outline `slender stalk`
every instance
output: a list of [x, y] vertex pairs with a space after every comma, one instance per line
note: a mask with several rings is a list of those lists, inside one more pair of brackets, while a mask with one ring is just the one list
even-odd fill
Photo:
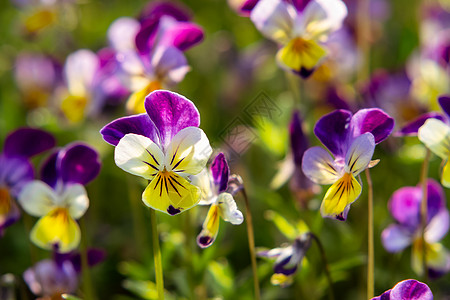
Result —
[[156, 214], [154, 209], [150, 209], [150, 214], [152, 230], [153, 247], [153, 251], [155, 267], [156, 287], [157, 285], [158, 299], [160, 300], [164, 300], [164, 291], [163, 272], [161, 254], [159, 242], [159, 237], [157, 227]]
[[425, 229], [427, 224], [428, 209], [427, 208], [427, 182], [429, 162], [431, 154], [430, 150], [427, 148], [424, 160], [421, 170], [420, 179], [422, 191], [421, 212], [421, 229], [422, 251], [422, 264], [424, 275], [424, 281], [428, 283], [428, 277], [426, 251]]
[[369, 0], [357, 0], [356, 26], [357, 30], [357, 44], [360, 52], [363, 59], [360, 67], [358, 71], [358, 77], [357, 81], [362, 82], [368, 79], [370, 72], [370, 24], [370, 9]]
[[87, 236], [86, 227], [84, 218], [80, 219], [81, 237], [82, 235], [81, 242], [81, 249], [80, 249], [82, 269], [82, 284], [84, 295], [84, 299], [89, 300], [94, 300], [96, 299], [92, 283], [92, 279], [89, 267], [88, 261], [88, 257]]
[[315, 241], [319, 249], [323, 265], [324, 270], [328, 283], [329, 287], [329, 291], [328, 295], [330, 300], [334, 300], [335, 299], [334, 294], [331, 275], [324, 248], [320, 240], [315, 234], [311, 233], [310, 234], [311, 238]]
[[254, 284], [255, 300], [260, 300], [261, 296], [260, 293], [260, 289], [258, 275], [257, 270], [256, 255], [254, 239], [254, 233], [252, 221], [252, 217], [249, 200], [247, 194], [243, 185], [242, 186], [241, 192], [245, 201], [246, 209], [246, 219], [248, 239], [249, 244], [249, 248], [251, 259]]
[[368, 253], [367, 276], [367, 298], [370, 299], [374, 297], [374, 233], [373, 200], [373, 186], [370, 174], [369, 167], [365, 171], [366, 178], [368, 186]]

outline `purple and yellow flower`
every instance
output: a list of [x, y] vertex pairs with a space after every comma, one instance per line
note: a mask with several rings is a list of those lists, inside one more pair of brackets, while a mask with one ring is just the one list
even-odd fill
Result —
[[[385, 249], [390, 252], [397, 252], [401, 251], [412, 244], [412, 267], [414, 271], [420, 275], [424, 273], [422, 261], [424, 245], [422, 239], [421, 216], [421, 211], [422, 193], [421, 186], [415, 187], [405, 187], [401, 188], [394, 193], [388, 203], [388, 207], [396, 222], [382, 231], [382, 241]], [[438, 277], [450, 271], [450, 253], [439, 242], [446, 234], [449, 228], [449, 212], [446, 207], [444, 193], [440, 185], [433, 180], [429, 179], [427, 185], [427, 223], [425, 229], [425, 251], [428, 273], [432, 277]]]
[[284, 69], [291, 70], [297, 74], [305, 78], [312, 74], [315, 69], [327, 54], [327, 50], [323, 47], [323, 43], [328, 39], [329, 34], [339, 29], [342, 25], [344, 19], [347, 15], [347, 9], [344, 3], [340, 0], [320, 0], [298, 1], [268, 0], [260, 0], [251, 11], [250, 17], [258, 30], [265, 36], [281, 45], [276, 57], [279, 64]]
[[108, 37], [111, 45], [117, 52], [117, 58], [122, 70], [124, 83], [133, 92], [127, 103], [127, 109], [134, 113], [145, 113], [144, 99], [152, 91], [174, 86], [182, 80], [190, 68], [183, 52], [200, 42], [203, 38], [203, 30], [197, 25], [189, 21], [189, 15], [176, 5], [168, 2], [152, 3], [141, 17], [140, 21], [130, 18], [120, 18], [111, 25], [108, 31]]
[[400, 282], [396, 284], [393, 288], [388, 290], [379, 296], [371, 299], [372, 300], [406, 300], [404, 299], [413, 300], [433, 300], [433, 295], [429, 287], [425, 284], [416, 280], [412, 279], [408, 279]]
[[317, 123], [314, 129], [314, 133], [326, 148], [334, 155], [334, 160], [326, 150], [320, 147], [312, 147], [303, 154], [302, 169], [305, 175], [313, 182], [324, 185], [333, 184], [326, 193], [320, 209], [322, 216], [345, 221], [351, 204], [361, 195], [362, 188], [356, 177], [369, 166], [376, 145], [388, 137], [394, 127], [394, 120], [380, 109], [373, 108], [360, 110], [354, 115], [348, 110], [337, 110], [322, 117]]
[[[450, 96], [443, 96], [439, 98], [439, 104], [444, 111], [446, 116], [437, 115], [433, 117], [429, 114], [421, 117], [418, 121], [424, 121], [422, 126], [418, 130], [418, 138], [429, 150], [441, 158], [445, 164], [442, 169], [441, 180], [442, 185], [446, 187], [450, 187], [450, 162], [449, 164], [450, 151]], [[421, 125], [417, 121], [413, 124]]]
[[55, 146], [55, 139], [48, 133], [41, 130], [28, 128], [21, 128], [9, 134], [5, 140], [3, 152], [0, 155], [0, 237], [5, 228], [16, 222], [20, 216], [20, 211], [14, 199], [18, 197], [23, 188], [26, 184], [34, 179], [34, 172], [33, 167], [30, 162], [30, 158]]
[[75, 220], [81, 218], [89, 207], [89, 199], [84, 186], [95, 178], [100, 170], [100, 164], [97, 152], [89, 146], [79, 143], [73, 143], [51, 155], [43, 166], [41, 172], [42, 181], [36, 180], [29, 182], [22, 190], [19, 196], [19, 202], [24, 210], [29, 214], [40, 218], [31, 231], [30, 238], [33, 243], [42, 248], [50, 250], [54, 249], [62, 253], [71, 251], [79, 245], [81, 235], [79, 226]]
[[311, 244], [311, 234], [308, 232], [298, 236], [293, 242], [292, 244], [287, 246], [259, 252], [257, 256], [275, 259], [274, 269], [274, 273], [271, 278], [271, 283], [275, 285], [279, 285], [283, 287], [290, 285], [293, 281], [293, 277], [297, 271], [301, 268], [301, 264], [305, 255]]
[[127, 172], [148, 179], [149, 183], [142, 195], [142, 200], [147, 206], [171, 215], [176, 215], [198, 204], [201, 198], [201, 189], [189, 182], [189, 176], [198, 174], [204, 169], [212, 151], [208, 138], [202, 130], [198, 128], [200, 121], [199, 112], [193, 103], [181, 95], [168, 91], [161, 90], [153, 92], [146, 97], [145, 102], [146, 113], [120, 118], [106, 125], [101, 131], [104, 140], [115, 147], [115, 161], [117, 166]]
[[197, 244], [202, 248], [209, 247], [216, 239], [219, 229], [220, 219], [235, 225], [240, 225], [243, 221], [243, 215], [238, 209], [232, 193], [228, 193], [229, 167], [224, 154], [220, 152], [215, 158], [211, 165], [209, 170], [205, 169], [197, 175], [192, 177], [192, 183], [200, 187], [202, 192], [202, 198], [198, 205], [211, 205], [201, 231], [197, 238]]

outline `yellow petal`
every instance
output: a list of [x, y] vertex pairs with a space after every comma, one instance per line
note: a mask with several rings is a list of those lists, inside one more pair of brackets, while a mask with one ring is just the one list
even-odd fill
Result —
[[76, 123], [82, 120], [85, 114], [85, 110], [88, 103], [88, 99], [85, 97], [70, 95], [64, 99], [61, 105], [61, 109], [65, 116], [68, 120], [74, 123]]
[[56, 243], [59, 252], [68, 252], [74, 249], [79, 245], [80, 239], [80, 230], [78, 225], [69, 214], [68, 210], [65, 208], [56, 208], [48, 214], [40, 218], [31, 231], [30, 237], [33, 243], [42, 248], [50, 250], [52, 249]]
[[208, 212], [207, 216], [203, 224], [203, 228], [201, 232], [197, 238], [197, 242], [200, 247], [205, 248], [210, 246], [215, 240], [218, 233], [220, 221], [220, 210], [218, 204], [212, 204]]
[[321, 212], [322, 216], [327, 217], [331, 217], [336, 218], [340, 220], [345, 220], [347, 211], [350, 204], [354, 202], [359, 196], [362, 190], [361, 186], [352, 174], [348, 173], [344, 173], [344, 175], [329, 188], [325, 196], [321, 206]]
[[274, 285], [279, 285], [283, 287], [285, 287], [291, 285], [293, 282], [293, 276], [288, 276], [280, 273], [276, 273], [271, 276], [271, 283]]
[[[426, 243], [425, 251], [426, 255], [426, 260], [427, 266], [437, 270], [441, 269], [445, 269], [447, 264], [448, 251], [442, 244], [438, 243]], [[420, 237], [415, 240], [413, 244], [411, 257], [412, 261], [412, 267], [415, 272], [419, 275], [423, 275], [423, 247], [422, 240]]]
[[173, 172], [161, 171], [155, 177], [146, 188], [142, 196], [143, 203], [152, 208], [166, 213], [170, 215], [176, 215], [198, 204], [200, 198], [201, 192], [199, 188], [191, 184], [185, 179]]
[[8, 189], [3, 187], [4, 188], [0, 188], [0, 219], [1, 221], [1, 216], [5, 215], [9, 213], [11, 208], [11, 197]]
[[448, 188], [450, 187], [450, 159], [448, 159], [442, 170], [441, 179], [441, 181], [442, 185]]
[[25, 23], [25, 27], [26, 31], [33, 34], [47, 27], [52, 24], [56, 21], [56, 15], [54, 11], [47, 9], [43, 9], [34, 13], [26, 18]]
[[322, 58], [326, 55], [326, 51], [314, 41], [310, 40], [305, 40], [301, 38], [297, 38], [292, 40], [284, 47], [279, 50], [277, 54], [277, 58], [280, 63], [285, 66], [298, 72], [311, 72], [318, 64]]
[[157, 81], [151, 81], [148, 85], [141, 90], [137, 91], [130, 95], [130, 96], [127, 102], [126, 107], [129, 112], [136, 114], [145, 113], [146, 111], [144, 106], [144, 102], [147, 95], [156, 90], [158, 90], [162, 88], [161, 82]]

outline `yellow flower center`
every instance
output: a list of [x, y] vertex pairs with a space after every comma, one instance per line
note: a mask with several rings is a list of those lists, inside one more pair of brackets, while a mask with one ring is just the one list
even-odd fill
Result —
[[156, 90], [162, 89], [162, 85], [159, 81], [155, 80], [153, 81], [152, 81], [146, 86], [141, 90], [134, 92], [129, 98], [126, 105], [127, 110], [133, 113], [137, 114], [146, 112], [145, 110], [144, 101], [147, 95]]

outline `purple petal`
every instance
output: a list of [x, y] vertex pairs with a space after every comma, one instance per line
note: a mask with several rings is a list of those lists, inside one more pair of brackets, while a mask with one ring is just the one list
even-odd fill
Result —
[[41, 168], [41, 180], [48, 184], [50, 186], [54, 188], [56, 187], [58, 180], [58, 179], [60, 175], [58, 171], [57, 164], [58, 155], [59, 151], [50, 155], [46, 160]]
[[4, 148], [4, 154], [8, 156], [21, 156], [29, 158], [30, 157], [45, 151], [55, 146], [55, 141], [54, 137], [50, 134], [44, 131], [38, 129], [26, 128], [22, 128], [13, 132], [8, 135], [5, 141]]
[[142, 23], [140, 29], [136, 35], [135, 40], [136, 47], [138, 51], [141, 55], [145, 55], [149, 54], [154, 44], [159, 23], [159, 20], [150, 19]]
[[165, 29], [162, 37], [159, 43], [164, 46], [173, 46], [181, 50], [181, 51], [185, 51], [202, 41], [204, 36], [203, 29], [199, 26], [193, 23], [187, 22], [175, 22], [173, 25], [166, 29]]
[[450, 95], [445, 95], [438, 98], [439, 103], [442, 109], [446, 114], [449, 119], [450, 117]]
[[388, 227], [384, 229], [381, 236], [383, 245], [386, 250], [390, 252], [398, 252], [404, 249], [411, 244], [414, 232], [409, 229], [408, 227], [396, 224], [393, 224]]
[[336, 110], [322, 117], [316, 124], [314, 130], [315, 134], [325, 147], [326, 147], [337, 157], [345, 157], [346, 152], [349, 145], [347, 141], [348, 140], [349, 126], [351, 119], [352, 115], [350, 111], [344, 110]]
[[9, 188], [11, 195], [16, 198], [25, 184], [34, 179], [34, 171], [32, 166], [28, 160], [22, 157], [8, 157], [3, 154], [0, 157], [0, 186], [5, 185]]
[[64, 183], [77, 183], [85, 185], [94, 179], [99, 174], [101, 165], [97, 151], [86, 145], [77, 143], [68, 146], [59, 153], [58, 158], [60, 166], [61, 178]]
[[0, 199], [0, 205], [7, 205], [9, 206], [6, 211], [6, 213], [3, 212], [5, 212], [4, 208], [0, 207], [1, 209], [0, 210], [3, 211], [0, 215], [0, 237], [1, 237], [5, 229], [13, 224], [18, 221], [21, 215], [20, 211], [16, 203], [12, 198], [10, 194], [9, 193], [8, 189], [2, 188], [0, 188], [0, 197], [5, 198], [7, 199]]
[[198, 127], [200, 123], [200, 117], [197, 109], [193, 103], [185, 97], [173, 92], [162, 90], [157, 90], [148, 95], [145, 100], [145, 109], [158, 130], [160, 134], [161, 144], [165, 147], [169, 144], [173, 137], [181, 130], [187, 127]]
[[356, 137], [367, 132], [372, 133], [375, 139], [376, 144], [380, 143], [388, 137], [392, 131], [394, 126], [394, 119], [392, 118], [382, 110], [377, 108], [373, 108], [369, 109], [364, 109], [360, 110], [352, 117], [351, 124], [353, 132], [353, 137]]
[[442, 114], [435, 112], [431, 112], [423, 114], [422, 115], [412, 121], [408, 123], [395, 133], [395, 136], [417, 136], [419, 128], [424, 124], [427, 119], [431, 118], [435, 118], [444, 122], [445, 122], [445, 118]]
[[153, 53], [151, 64], [155, 73], [158, 74], [159, 78], [168, 85], [174, 85], [182, 81], [186, 74], [190, 68], [187, 62], [187, 59], [182, 51], [174, 47], [168, 47], [158, 46]]
[[312, 0], [290, 0], [287, 2], [291, 2], [297, 10], [298, 12], [302, 12], [309, 3]]
[[[428, 216], [427, 221], [428, 223], [432, 219], [443, 209], [445, 209], [445, 198], [443, 189], [439, 183], [432, 179], [428, 179], [427, 186], [427, 212]], [[420, 186], [419, 184], [418, 189]]]
[[154, 19], [158, 20], [163, 16], [170, 16], [174, 18], [179, 21], [189, 21], [191, 17], [190, 13], [186, 7], [179, 4], [175, 4], [170, 2], [164, 1], [153, 1], [148, 4], [144, 9], [140, 17], [141, 22], [150, 19]]
[[391, 288], [390, 290], [388, 290], [381, 295], [377, 297], [372, 298], [371, 300], [390, 300], [390, 294], [392, 290]]
[[156, 143], [159, 144], [159, 134], [154, 124], [147, 114], [143, 114], [135, 115], [121, 118], [117, 119], [106, 125], [100, 130], [104, 140], [111, 145], [116, 146], [119, 142], [122, 137], [129, 133], [139, 134], [145, 136], [149, 138]]
[[420, 206], [422, 194], [420, 187], [403, 187], [394, 192], [394, 193], [390, 199], [388, 205], [389, 210], [396, 221], [403, 225], [407, 227], [412, 231], [416, 230], [420, 225]]
[[[54, 258], [60, 265], [65, 261], [70, 261], [72, 264], [75, 270], [79, 275], [82, 269], [82, 265], [81, 254], [78, 252], [63, 253], [55, 252], [54, 254]], [[91, 248], [87, 250], [87, 254], [88, 266], [91, 267], [103, 261], [106, 257], [106, 253], [103, 249]]]
[[256, 5], [259, 1], [260, 0], [244, 0], [242, 4], [241, 4], [239, 8], [239, 12], [244, 16], [249, 16], [251, 12]]
[[226, 159], [224, 154], [223, 153], [219, 153], [215, 158], [213, 162], [210, 167], [215, 185], [219, 187], [218, 193], [222, 192], [226, 190], [228, 186], [229, 172], [229, 167]]
[[401, 300], [405, 299], [412, 300], [433, 300], [433, 295], [431, 291], [427, 285], [418, 281], [410, 279], [400, 282], [396, 285], [394, 287], [391, 292], [390, 296], [390, 300]]
[[291, 147], [294, 158], [294, 162], [297, 166], [301, 166], [302, 161], [304, 153], [308, 147], [308, 141], [302, 129], [302, 121], [300, 117], [300, 113], [297, 111], [295, 111], [292, 116], [289, 128], [290, 135], [290, 139]]

